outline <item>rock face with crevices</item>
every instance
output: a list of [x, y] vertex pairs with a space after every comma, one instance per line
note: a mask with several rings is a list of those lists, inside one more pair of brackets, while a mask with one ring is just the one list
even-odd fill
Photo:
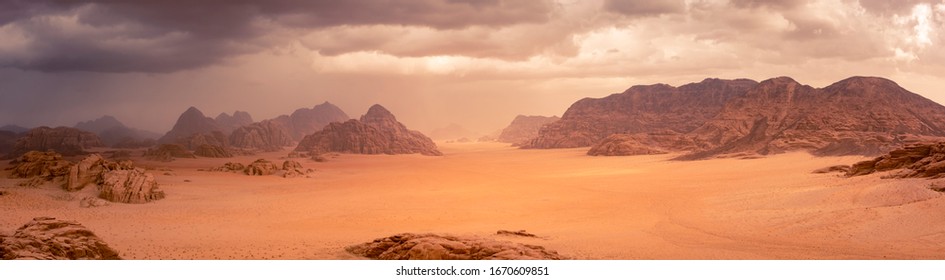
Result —
[[940, 142], [936, 143], [930, 143], [909, 145], [903, 148], [894, 150], [885, 155], [866, 161], [862, 161], [852, 165], [846, 173], [847, 176], [857, 176], [871, 174], [877, 172], [900, 170], [884, 176], [884, 178], [940, 178], [945, 177], [945, 142]]
[[377, 239], [371, 242], [350, 246], [346, 248], [350, 253], [367, 258], [382, 260], [559, 260], [564, 258], [555, 252], [540, 246], [515, 243], [482, 238], [463, 238], [446, 235], [405, 233]]
[[73, 128], [65, 127], [60, 127], [52, 128], [43, 126], [32, 129], [27, 132], [21, 137], [17, 139], [11, 154], [14, 157], [22, 155], [30, 151], [43, 151], [52, 150], [66, 156], [79, 155], [86, 154], [85, 149], [105, 146], [99, 137], [93, 133]]
[[92, 232], [77, 222], [45, 217], [39, 217], [17, 229], [12, 236], [0, 236], [0, 259], [7, 260], [116, 260], [120, 259], [118, 252], [111, 247]]
[[93, 184], [98, 185], [102, 184], [104, 173], [113, 170], [129, 170], [134, 169], [132, 161], [128, 160], [113, 161], [104, 159], [100, 154], [92, 154], [70, 167], [69, 172], [64, 187], [68, 191], [78, 191], [89, 185]]
[[100, 190], [99, 197], [112, 202], [139, 204], [161, 199], [165, 198], [165, 193], [160, 189], [152, 174], [146, 172], [142, 169], [137, 168], [129, 170], [114, 170], [103, 173], [103, 181]]
[[666, 151], [656, 148], [652, 145], [647, 144], [632, 135], [624, 134], [613, 134], [604, 139], [599, 143], [591, 148], [587, 153], [588, 155], [595, 156], [621, 156], [640, 155], [665, 154]]
[[402, 124], [386, 109], [379, 105], [374, 105], [358, 120], [350, 120], [343, 123], [331, 123], [322, 130], [307, 136], [300, 142], [294, 151], [301, 152], [308, 152], [312, 154], [320, 154], [330, 152], [352, 153], [359, 154], [408, 154], [419, 153], [423, 155], [436, 156], [443, 155], [437, 149], [436, 145], [431, 139], [416, 131], [409, 130]]

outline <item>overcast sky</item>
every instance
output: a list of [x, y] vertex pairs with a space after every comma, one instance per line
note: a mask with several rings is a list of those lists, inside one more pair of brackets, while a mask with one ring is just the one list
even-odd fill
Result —
[[849, 76], [883, 76], [939, 103], [945, 102], [945, 1], [825, 0], [698, 0], [630, 1], [443, 0], [251, 1], [247, 0], [95, 1], [0, 0], [0, 125], [70, 125], [109, 114], [132, 126], [164, 133], [187, 107], [196, 106], [211, 117], [224, 111], [245, 110], [258, 120], [329, 101], [356, 118], [377, 102], [385, 106], [410, 128], [426, 131], [456, 123], [484, 134], [503, 127], [519, 114], [561, 115], [571, 103], [583, 97], [602, 97], [637, 84], [665, 83], [676, 86], [710, 77], [763, 79], [785, 75], [819, 88]]

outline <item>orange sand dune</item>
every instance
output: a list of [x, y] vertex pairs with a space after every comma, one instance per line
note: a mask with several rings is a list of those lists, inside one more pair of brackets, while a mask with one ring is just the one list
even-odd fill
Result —
[[93, 190], [70, 194], [52, 187], [36, 188], [15, 187], [16, 179], [0, 179], [0, 188], [11, 193], [0, 197], [0, 231], [8, 233], [38, 215], [78, 221], [95, 232], [128, 259], [352, 259], [343, 247], [402, 232], [421, 232], [490, 236], [497, 230], [527, 230], [541, 238], [498, 236], [494, 238], [545, 246], [571, 258], [582, 259], [945, 259], [945, 196], [926, 187], [933, 181], [924, 179], [882, 180], [879, 174], [845, 179], [833, 174], [811, 174], [812, 169], [855, 162], [863, 157], [813, 157], [802, 152], [757, 159], [721, 159], [685, 162], [667, 160], [674, 155], [619, 157], [592, 157], [584, 155], [586, 149], [521, 150], [496, 143], [441, 143], [442, 158], [416, 155], [342, 155], [323, 164], [302, 158], [303, 167], [316, 169], [311, 178], [251, 177], [240, 174], [197, 171], [232, 161], [247, 163], [262, 156], [280, 164], [285, 152], [225, 159], [181, 159], [168, 163], [137, 160], [138, 165], [172, 169], [173, 176], [152, 170], [168, 198], [142, 205], [114, 204], [98, 208], [80, 208], [78, 200]]

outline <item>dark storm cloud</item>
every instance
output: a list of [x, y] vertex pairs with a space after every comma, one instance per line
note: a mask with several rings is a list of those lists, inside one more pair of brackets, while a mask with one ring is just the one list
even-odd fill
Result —
[[604, 3], [604, 9], [608, 11], [633, 17], [640, 16], [654, 16], [664, 14], [680, 13], [685, 11], [685, 3], [681, 0], [606, 0]]
[[7, 37], [6, 42], [0, 42], [0, 66], [48, 72], [75, 71], [110, 72], [170, 72], [213, 64], [235, 55], [250, 53], [290, 41], [291, 37], [284, 34], [335, 26], [388, 25], [423, 26], [439, 30], [464, 28], [472, 26], [496, 27], [548, 20], [551, 7], [548, 2], [524, 0], [460, 1], [456, 0], [318, 1], [248, 1], [244, 0], [166, 1], [62, 1], [49, 0], [28, 1], [15, 0], [0, 2], [0, 35]]

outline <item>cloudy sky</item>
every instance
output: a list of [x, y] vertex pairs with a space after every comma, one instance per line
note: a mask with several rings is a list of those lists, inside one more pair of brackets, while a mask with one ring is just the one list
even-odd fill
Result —
[[945, 98], [945, 0], [664, 0], [660, 1], [576, 0], [395, 0], [295, 1], [290, 0], [112, 1], [1, 0], [0, 5], [0, 124], [39, 125], [73, 125], [77, 122], [111, 114], [129, 125], [165, 133], [184, 109], [193, 105], [212, 116], [225, 111], [246, 110], [257, 120], [330, 101], [357, 118], [372, 104], [381, 103], [411, 128], [425, 131], [455, 123], [485, 134], [502, 127], [518, 114], [561, 115], [571, 103], [583, 97], [602, 97], [637, 84], [665, 83], [676, 86], [710, 77], [763, 79], [785, 75], [818, 88], [850, 76], [882, 76], [942, 104]]

